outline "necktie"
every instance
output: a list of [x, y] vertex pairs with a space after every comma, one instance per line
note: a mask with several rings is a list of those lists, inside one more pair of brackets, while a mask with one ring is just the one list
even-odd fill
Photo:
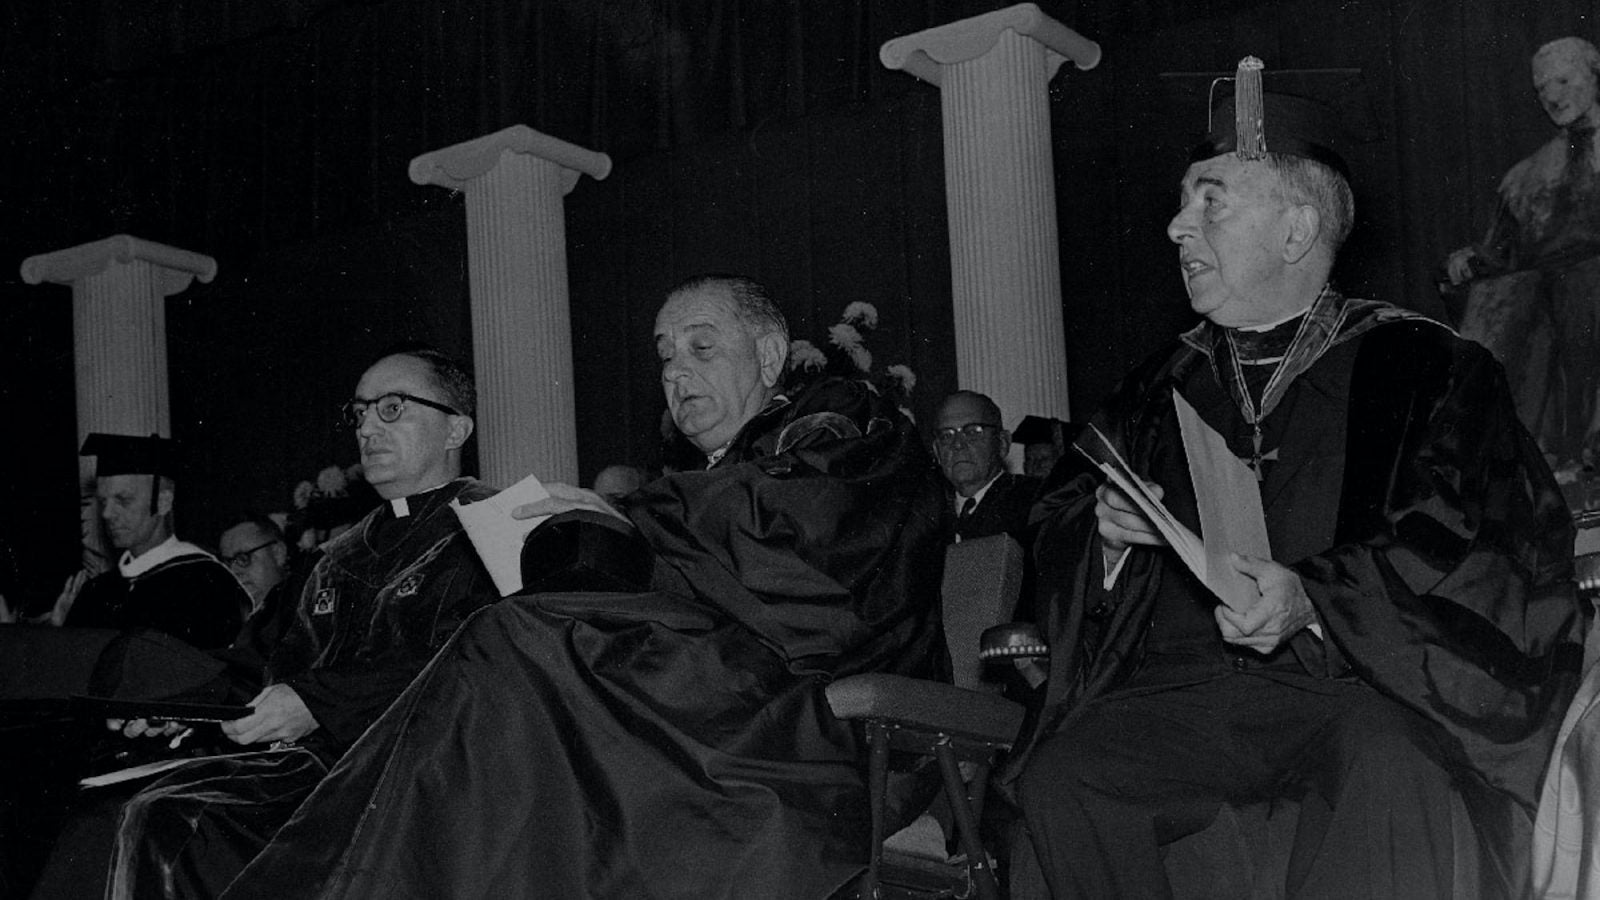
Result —
[[960, 540], [977, 506], [976, 497], [968, 497], [964, 501], [956, 520], [955, 532], [956, 542]]

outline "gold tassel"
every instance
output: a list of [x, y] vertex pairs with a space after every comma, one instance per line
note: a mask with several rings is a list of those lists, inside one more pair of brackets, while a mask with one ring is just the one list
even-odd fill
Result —
[[1267, 150], [1264, 132], [1264, 107], [1262, 81], [1263, 61], [1250, 55], [1239, 62], [1236, 73], [1235, 98], [1235, 128], [1237, 157], [1243, 160], [1257, 160], [1265, 158]]

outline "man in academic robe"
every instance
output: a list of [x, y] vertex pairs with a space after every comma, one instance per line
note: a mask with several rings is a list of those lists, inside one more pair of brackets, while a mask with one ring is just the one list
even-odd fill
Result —
[[96, 488], [101, 517], [113, 547], [122, 552], [113, 570], [86, 581], [65, 617], [65, 626], [116, 629], [152, 628], [173, 635], [201, 649], [224, 648], [235, 638], [250, 600], [226, 568], [210, 553], [173, 535], [174, 478], [179, 466], [176, 443], [169, 439], [93, 433], [85, 439], [81, 454], [96, 456]]
[[1130, 374], [1092, 421], [1180, 522], [1202, 531], [1173, 395], [1180, 393], [1256, 474], [1272, 558], [1229, 557], [1247, 586], [1243, 596], [1216, 597], [1190, 572], [1128, 497], [1080, 467], [1041, 500], [1038, 541], [1040, 621], [1051, 642], [1051, 667], [1038, 728], [1022, 750], [1015, 787], [1050, 890], [1058, 897], [1170, 897], [1160, 847], [1208, 825], [1225, 802], [1297, 798], [1301, 810], [1284, 886], [1287, 897], [1516, 897], [1524, 884], [1528, 827], [1542, 767], [1578, 674], [1584, 618], [1571, 585], [1572, 523], [1546, 463], [1516, 415], [1498, 362], [1442, 325], [1382, 303], [1346, 299], [1326, 282], [1354, 205], [1329, 112], [1308, 100], [1260, 93], [1247, 64], [1240, 78], [1242, 124], [1225, 104], [1182, 181], [1180, 207], [1168, 227], [1191, 306], [1206, 320]]
[[1043, 479], [1047, 477], [1064, 454], [1069, 443], [1076, 430], [1072, 423], [1049, 417], [1026, 415], [1013, 431], [1012, 441], [1023, 446], [1023, 473]]
[[1014, 474], [1006, 470], [1006, 456], [1013, 438], [1003, 426], [1001, 412], [992, 399], [978, 392], [959, 390], [947, 396], [939, 408], [933, 438], [935, 455], [948, 483], [952, 514], [951, 541], [1008, 533], [1025, 547], [1029, 513], [1042, 480], [1036, 477]]
[[[449, 503], [470, 502], [493, 494], [489, 487], [460, 475], [462, 447], [472, 433], [475, 395], [469, 375], [449, 357], [429, 348], [409, 347], [382, 357], [365, 372], [344, 411], [359, 447], [366, 478], [385, 501], [348, 531], [329, 542], [301, 589], [294, 619], [274, 649], [266, 667], [269, 684], [249, 701], [252, 714], [221, 726], [224, 736], [244, 747], [268, 751], [254, 756], [195, 761], [164, 776], [133, 797], [123, 808], [108, 897], [215, 897], [276, 831], [346, 749], [377, 719], [470, 613], [498, 596]], [[147, 722], [127, 726], [134, 734], [146, 730]]]
[[[826, 898], [867, 864], [870, 829], [860, 736], [830, 713], [823, 690], [833, 678], [873, 670], [928, 677], [946, 671], [936, 610], [942, 556], [940, 475], [912, 424], [884, 398], [858, 382], [830, 379], [790, 395], [778, 389], [788, 349], [787, 326], [762, 287], [746, 278], [693, 278], [670, 293], [654, 324], [663, 391], [677, 429], [704, 455], [705, 469], [668, 474], [626, 497], [620, 514], [653, 551], [650, 592], [542, 594], [510, 597], [470, 619], [396, 704], [363, 738], [225, 897], [363, 897]], [[519, 517], [579, 510], [617, 516], [595, 493], [551, 483], [552, 498], [518, 509]]]

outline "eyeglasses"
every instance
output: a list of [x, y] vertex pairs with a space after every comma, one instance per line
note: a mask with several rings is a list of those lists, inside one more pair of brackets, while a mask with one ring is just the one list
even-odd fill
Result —
[[279, 542], [276, 538], [226, 557], [224, 561], [230, 569], [244, 569], [250, 566], [256, 552]]
[[969, 441], [977, 440], [992, 432], [997, 432], [1002, 429], [1000, 425], [985, 423], [970, 423], [965, 426], [938, 428], [935, 433], [935, 439], [939, 444], [948, 445], [956, 443], [959, 436], [962, 440]]
[[352, 428], [358, 428], [362, 425], [368, 408], [374, 409], [380, 421], [386, 423], [392, 423], [400, 419], [404, 413], [408, 402], [413, 402], [452, 415], [461, 415], [458, 411], [446, 405], [403, 392], [391, 392], [372, 400], [357, 398], [350, 400], [341, 407], [341, 413], [345, 424]]

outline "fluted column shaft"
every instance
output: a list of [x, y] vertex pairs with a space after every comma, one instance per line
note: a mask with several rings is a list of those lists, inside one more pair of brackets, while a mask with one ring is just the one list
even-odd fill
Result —
[[[185, 290], [195, 277], [207, 283], [216, 275], [216, 261], [209, 257], [122, 234], [103, 240], [29, 258], [21, 264], [22, 278], [31, 285], [46, 282], [71, 285], [73, 301], [75, 389], [79, 447], [86, 436], [95, 432], [142, 436], [154, 434], [171, 437], [165, 298]], [[90, 498], [93, 494], [93, 461], [80, 456], [80, 486]], [[85, 542], [98, 543], [98, 529], [85, 525]], [[89, 547], [90, 554], [104, 548]]]
[[481, 478], [503, 488], [532, 473], [545, 481], [578, 482], [578, 468], [571, 332], [563, 198], [584, 171], [599, 179], [609, 172], [610, 159], [519, 126], [418, 158], [412, 162], [412, 180], [460, 189], [465, 192], [474, 363], [479, 399], [477, 426]]
[[72, 282], [76, 397], [79, 442], [92, 432], [134, 435], [171, 434], [168, 365], [165, 320], [165, 296], [159, 289], [160, 274], [150, 262], [114, 263], [104, 271]]
[[902, 69], [941, 87], [945, 181], [949, 222], [957, 368], [960, 387], [989, 394], [1010, 418], [1009, 426], [1027, 414], [1069, 418], [1069, 407], [1053, 162], [1051, 150], [1048, 81], [1066, 58], [1087, 69], [1099, 61], [1099, 47], [1044, 16], [1030, 3], [889, 41], [880, 53], [886, 65]]

